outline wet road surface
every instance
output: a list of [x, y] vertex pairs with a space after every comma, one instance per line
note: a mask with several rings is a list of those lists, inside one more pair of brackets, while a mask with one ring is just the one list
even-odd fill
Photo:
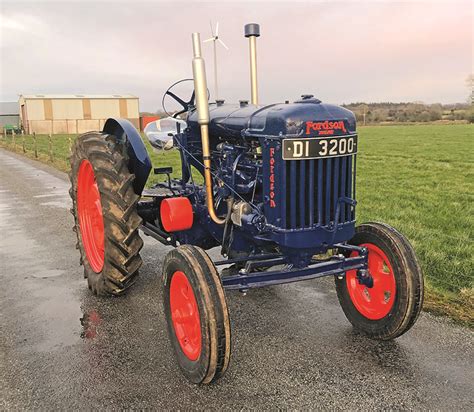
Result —
[[91, 295], [83, 278], [72, 230], [73, 221], [69, 211], [68, 182], [65, 175], [46, 166], [0, 149], [0, 409], [181, 408], [246, 409], [251, 408], [410, 409], [474, 410], [474, 339], [471, 331], [424, 313], [410, 332], [393, 342], [375, 342], [355, 333], [340, 309], [331, 278], [250, 291], [246, 296], [232, 292], [227, 294], [231, 320], [233, 349], [230, 368], [222, 381], [207, 387], [197, 387], [184, 380], [177, 367], [167, 337], [161, 299], [160, 264], [168, 249], [146, 236], [143, 252], [144, 265], [138, 282], [124, 298], [98, 298]]

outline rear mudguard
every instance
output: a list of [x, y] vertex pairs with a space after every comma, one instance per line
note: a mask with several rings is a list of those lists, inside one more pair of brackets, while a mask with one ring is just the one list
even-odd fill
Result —
[[126, 145], [129, 161], [128, 167], [131, 173], [135, 174], [135, 179], [133, 183], [134, 190], [136, 194], [141, 195], [152, 167], [151, 161], [149, 157], [145, 146], [139, 134], [131, 122], [125, 119], [121, 119], [109, 118], [104, 125], [103, 132], [109, 134], [116, 136], [120, 141]]

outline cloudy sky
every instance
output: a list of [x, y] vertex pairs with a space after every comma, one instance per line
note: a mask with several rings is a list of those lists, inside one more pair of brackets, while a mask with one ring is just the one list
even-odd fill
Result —
[[[243, 35], [244, 23], [260, 22], [262, 35], [258, 40], [258, 58], [260, 101], [264, 103], [294, 99], [304, 93], [314, 94], [323, 101], [335, 103], [362, 101], [416, 101], [449, 103], [466, 101], [469, 92], [465, 80], [473, 70], [473, 11], [471, 1], [410, 1], [235, 2], [87, 1], [44, 1], [0, 0], [1, 50], [0, 101], [16, 101], [19, 94], [41, 93], [104, 94], [129, 93], [140, 97], [141, 110], [155, 111], [161, 109], [161, 97], [167, 86], [179, 79], [191, 76], [191, 32], [199, 31], [205, 39], [210, 35], [209, 20], [220, 22], [220, 35], [231, 50], [218, 49], [220, 96], [232, 101], [249, 98], [248, 44]], [[212, 50], [209, 42], [204, 45], [209, 84], [212, 93]]]

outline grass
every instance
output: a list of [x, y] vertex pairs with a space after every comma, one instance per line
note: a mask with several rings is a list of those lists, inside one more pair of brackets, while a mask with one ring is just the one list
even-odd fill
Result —
[[[13, 151], [23, 154], [28, 157], [39, 160], [45, 163], [49, 164], [62, 171], [68, 172], [70, 167], [69, 163], [70, 147], [77, 136], [75, 135], [58, 134], [51, 137], [52, 156], [50, 153], [49, 135], [36, 135], [36, 148], [37, 158], [35, 155], [35, 139], [33, 135], [17, 136], [8, 135], [5, 137], [0, 138], [0, 146]], [[160, 167], [171, 166], [173, 169], [173, 177], [179, 177], [181, 169], [180, 155], [178, 151], [174, 150], [155, 152], [147, 139], [143, 138], [144, 142], [154, 167]], [[159, 181], [166, 179], [165, 175], [154, 175], [152, 172], [147, 182], [148, 187]], [[201, 175], [197, 172], [192, 175], [198, 182], [202, 181]]]
[[360, 140], [358, 163], [358, 221], [378, 220], [387, 222], [405, 234], [414, 246], [425, 274], [427, 289], [425, 308], [438, 313], [446, 313], [473, 326], [474, 322], [474, 178], [474, 125], [452, 125], [446, 126], [424, 125], [425, 126], [371, 127], [359, 128]]
[[[143, 137], [144, 142], [154, 167], [167, 167], [171, 166], [173, 169], [173, 177], [177, 178], [181, 177], [181, 167], [180, 152], [174, 149], [166, 151], [155, 151], [152, 147], [147, 139]], [[157, 175], [151, 174], [147, 182], [147, 186], [150, 186], [158, 182], [166, 179], [165, 175]], [[196, 183], [202, 183], [203, 181], [202, 175], [196, 170], [192, 167], [192, 172], [193, 178]]]
[[[407, 236], [415, 248], [425, 274], [426, 290], [425, 309], [438, 313], [446, 314], [472, 327], [474, 323], [474, 168], [474, 125], [419, 125], [413, 126], [383, 126], [363, 127], [359, 129], [360, 141], [359, 146], [357, 184], [357, 218], [359, 222], [373, 220], [384, 221], [398, 229]], [[52, 138], [53, 162], [49, 161], [48, 136], [37, 136], [37, 144], [39, 160], [49, 163], [63, 171], [68, 171], [69, 136], [57, 135]], [[180, 172], [179, 152], [174, 151], [154, 153], [146, 142], [154, 167], [173, 166], [176, 178]], [[22, 138], [17, 136], [14, 147], [11, 137], [0, 139], [0, 145], [22, 153]], [[26, 156], [33, 157], [33, 137], [25, 136]], [[157, 176], [152, 176], [147, 184], [157, 182]]]

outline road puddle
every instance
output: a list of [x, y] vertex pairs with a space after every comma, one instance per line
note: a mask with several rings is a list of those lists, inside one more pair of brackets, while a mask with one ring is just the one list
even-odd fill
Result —
[[[60, 248], [60, 241], [53, 236], [42, 241], [36, 237], [36, 228], [39, 222], [30, 222], [34, 213], [25, 199], [1, 187], [0, 206], [0, 233], [4, 234], [0, 239], [0, 256], [1, 266], [0, 277], [6, 286], [10, 285], [14, 286], [15, 294], [11, 304], [15, 306], [20, 314], [26, 311], [30, 313], [22, 327], [27, 331], [27, 341], [34, 341], [33, 350], [48, 352], [52, 350], [80, 342], [81, 328], [78, 319], [82, 316], [81, 303], [75, 292], [76, 288], [75, 280], [73, 284], [64, 277], [68, 272], [67, 261], [64, 267], [51, 267], [52, 262], [57, 265], [64, 262], [58, 259], [57, 252]], [[83, 279], [79, 278], [76, 283], [82, 283]]]

